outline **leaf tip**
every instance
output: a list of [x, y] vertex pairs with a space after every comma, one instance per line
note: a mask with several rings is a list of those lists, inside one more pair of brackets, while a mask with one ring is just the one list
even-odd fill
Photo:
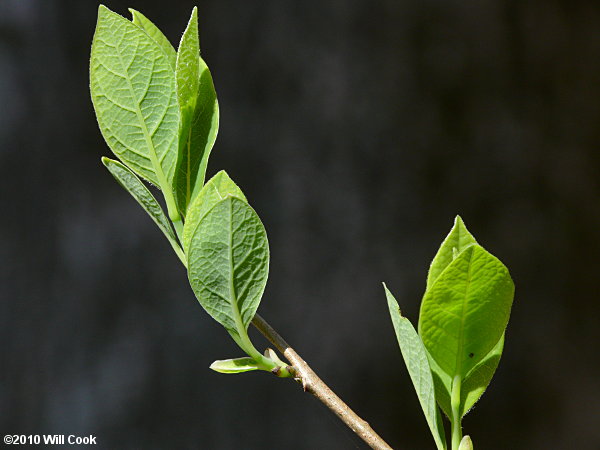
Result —
[[464, 221], [460, 215], [455, 216], [455, 227], [459, 229], [461, 232], [465, 232], [472, 237], [474, 241], [475, 239], [468, 230]]
[[459, 446], [459, 450], [473, 450], [473, 444], [471, 439], [469, 435], [465, 435], [461, 441]]
[[113, 13], [109, 8], [102, 4], [100, 4], [98, 8], [98, 18], [103, 17], [110, 14], [111, 13]]
[[[194, 31], [198, 32], [197, 31], [198, 27], [198, 10], [196, 5], [192, 10], [188, 24], [188, 28], [190, 28], [190, 26], [193, 26]], [[187, 33], [187, 28], [186, 30]]]
[[476, 239], [472, 235], [466, 226], [466, 225], [464, 221], [460, 215], [456, 215], [453, 228], [458, 229], [461, 233], [465, 231], [467, 235], [471, 237], [474, 242], [476, 243]]
[[388, 288], [385, 282], [382, 282], [386, 296], [386, 297], [390, 311], [392, 311], [392, 309], [397, 309], [398, 313], [399, 313], [400, 317], [402, 317], [402, 313], [398, 303], [397, 301], [391, 292]]
[[226, 171], [223, 169], [221, 169], [215, 174], [213, 178], [224, 176], [227, 176], [225, 177], [230, 178]]
[[384, 282], [382, 282], [383, 287], [387, 298], [389, 299], [390, 296], [394, 297], [393, 296], [391, 293], [391, 292], [387, 286], [388, 285]]

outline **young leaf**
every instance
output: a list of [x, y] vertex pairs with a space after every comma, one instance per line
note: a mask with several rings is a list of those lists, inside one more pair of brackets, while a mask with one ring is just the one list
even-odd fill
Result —
[[[217, 136], [219, 125], [219, 109], [213, 82], [209, 69], [203, 60], [199, 57], [199, 88], [196, 103], [188, 125], [182, 127], [179, 142], [179, 149], [175, 180], [174, 181], [180, 212], [185, 215], [188, 208], [203, 187], [208, 160]], [[182, 112], [182, 117], [188, 117], [186, 113]]]
[[[481, 362], [471, 370], [462, 383], [461, 392], [461, 399], [459, 411], [461, 417], [467, 414], [472, 407], [479, 399], [489, 384], [499, 363], [503, 348], [504, 342], [504, 333], [499, 341], [489, 353], [485, 356]], [[451, 417], [451, 408], [450, 397], [452, 382], [451, 377], [443, 371], [429, 354], [429, 359], [435, 386], [436, 400], [443, 411], [448, 417]]]
[[471, 439], [468, 435], [465, 435], [462, 439], [459, 446], [458, 450], [473, 450], [473, 445]]
[[198, 29], [197, 8], [194, 7], [188, 24], [182, 36], [177, 54], [176, 75], [177, 95], [181, 118], [178, 146], [178, 156], [174, 188], [180, 213], [185, 216], [195, 186], [200, 159], [197, 151], [191, 147], [191, 137], [194, 114], [199, 97], [200, 71], [200, 51]]
[[257, 214], [245, 201], [232, 197], [228, 197], [215, 205], [200, 221], [192, 232], [188, 256], [188, 276], [194, 293], [202, 306], [211, 316], [225, 327], [239, 344], [240, 338], [247, 337], [246, 330], [258, 307], [267, 281], [269, 262], [269, 249], [265, 230]]
[[124, 189], [125, 188], [150, 216], [167, 238], [175, 251], [180, 258], [185, 262], [185, 257], [170, 224], [161, 207], [152, 194], [133, 172], [120, 162], [104, 157], [103, 156], [102, 162], [109, 171]]
[[177, 54], [176, 67], [176, 79], [178, 103], [181, 109], [184, 110], [188, 108], [193, 111], [197, 98], [199, 83], [199, 59], [200, 53], [198, 29], [197, 7], [194, 7], [188, 24], [182, 36]]
[[488, 354], [467, 376], [461, 387], [461, 395], [460, 416], [462, 417], [467, 414], [472, 407], [477, 402], [488, 386], [498, 366], [502, 353], [504, 345], [504, 333], [498, 342]]
[[176, 98], [174, 73], [165, 53], [157, 43], [141, 28], [103, 6], [99, 6], [97, 25], [93, 40], [90, 67], [90, 83], [92, 99], [101, 131], [109, 147], [129, 168], [142, 177], [162, 188], [171, 214], [175, 206], [170, 181], [175, 170], [178, 143], [179, 111]]
[[450, 232], [441, 245], [430, 266], [427, 279], [427, 289], [430, 289], [433, 284], [442, 272], [464, 249], [473, 244], [477, 243], [475, 239], [467, 229], [460, 216], [456, 216], [454, 225]]
[[384, 283], [385, 292], [392, 321], [402, 355], [408, 370], [431, 432], [439, 450], [445, 449], [445, 436], [438, 412], [436, 404], [433, 380], [425, 348], [418, 334], [408, 319], [402, 316], [397, 301]]
[[159, 28], [140, 12], [130, 8], [129, 10], [132, 15], [132, 22], [136, 25], [144, 30], [161, 48], [165, 53], [174, 72], [176, 66], [177, 52], [169, 41]]
[[203, 185], [209, 155], [215, 142], [218, 129], [219, 111], [213, 81], [207, 66], [199, 55], [200, 51], [198, 29], [197, 8], [194, 8], [187, 27], [182, 37], [177, 55], [177, 67], [176, 72], [178, 101], [182, 120], [179, 135], [179, 146], [176, 176], [174, 183], [178, 205], [181, 214], [186, 215], [188, 206], [199, 192]]
[[433, 378], [435, 390], [436, 401], [445, 415], [449, 418], [451, 418], [451, 406], [450, 399], [452, 383], [452, 378], [441, 369], [428, 351], [427, 354]]
[[422, 302], [419, 323], [420, 334], [429, 353], [443, 371], [452, 377], [459, 376], [464, 380], [466, 375], [487, 355], [498, 342], [506, 327], [510, 313], [514, 292], [514, 286], [507, 269], [498, 259], [476, 244], [472, 244], [459, 254], [444, 270], [434, 283], [426, 292]]
[[259, 370], [258, 363], [254, 359], [247, 357], [233, 359], [221, 360], [214, 361], [209, 368], [220, 373], [230, 374], [246, 372], [250, 371]]
[[193, 233], [197, 227], [200, 221], [206, 214], [211, 209], [219, 202], [229, 196], [236, 197], [246, 202], [246, 198], [240, 188], [235, 184], [224, 170], [223, 170], [214, 175], [204, 186], [190, 207], [183, 231], [183, 247], [187, 254], [189, 248], [189, 244]]

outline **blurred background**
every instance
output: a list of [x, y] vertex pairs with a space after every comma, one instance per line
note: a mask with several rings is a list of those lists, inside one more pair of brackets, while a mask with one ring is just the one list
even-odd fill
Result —
[[[259, 312], [290, 342], [332, 388], [395, 448], [434, 448], [396, 342], [380, 282], [386, 281], [408, 317], [416, 323], [428, 265], [459, 213], [479, 241], [509, 267], [517, 289], [503, 357], [490, 388], [463, 423], [478, 449], [600, 449], [599, 305], [600, 239], [600, 3], [593, 1], [521, 0], [491, 1], [381, 0], [161, 1], [105, 0], [110, 8], [128, 17], [127, 6], [141, 10], [177, 44], [194, 4], [199, 8], [202, 53], [213, 73], [221, 108], [221, 129], [209, 166], [209, 176], [224, 167], [244, 190], [268, 230], [272, 256], [269, 282]], [[212, 360], [242, 356], [232, 340], [197, 304], [181, 265], [157, 227], [101, 166], [99, 157], [111, 154], [97, 127], [88, 89], [88, 62], [98, 3], [90, 0], [0, 0], [0, 195], [4, 218], [0, 222], [0, 433], [97, 435], [97, 448], [308, 449], [365, 448], [327, 409], [292, 383], [259, 372], [227, 377], [207, 369]], [[268, 344], [253, 330], [257, 348]]]

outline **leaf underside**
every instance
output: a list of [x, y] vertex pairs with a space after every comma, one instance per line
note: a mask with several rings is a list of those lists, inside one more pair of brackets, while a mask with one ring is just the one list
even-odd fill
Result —
[[93, 41], [90, 65], [90, 84], [93, 103], [101, 132], [112, 151], [133, 171], [140, 176], [164, 189], [169, 186], [175, 170], [177, 153], [179, 122], [179, 111], [176, 98], [174, 73], [166, 54], [156, 42], [141, 28], [103, 6], [99, 6], [98, 21]]
[[223, 169], [213, 176], [204, 186], [192, 204], [184, 226], [183, 237], [183, 245], [186, 252], [189, 250], [189, 245], [193, 234], [202, 218], [219, 202], [230, 196], [246, 201], [246, 198], [241, 190], [233, 181]]
[[120, 162], [104, 157], [103, 156], [102, 161], [105, 166], [122, 187], [128, 191], [132, 196], [143, 208], [157, 225], [170, 242], [172, 246], [178, 247], [179, 245], [170, 223], [156, 199], [141, 181], [133, 172]]
[[191, 236], [188, 255], [188, 273], [191, 286], [198, 300], [205, 310], [234, 336], [240, 336], [247, 328], [257, 309], [266, 285], [269, 262], [269, 249], [265, 230], [259, 218], [252, 208], [243, 200], [233, 197], [228, 197], [215, 205], [199, 222]]
[[392, 321], [401, 352], [428, 424], [438, 449], [445, 449], [445, 435], [436, 404], [434, 385], [426, 350], [418, 334], [408, 319], [402, 316], [397, 301], [384, 283], [385, 292]]
[[169, 41], [159, 28], [140, 12], [130, 8], [129, 10], [132, 15], [132, 22], [146, 32], [160, 47], [165, 53], [174, 72], [176, 66], [177, 52]]

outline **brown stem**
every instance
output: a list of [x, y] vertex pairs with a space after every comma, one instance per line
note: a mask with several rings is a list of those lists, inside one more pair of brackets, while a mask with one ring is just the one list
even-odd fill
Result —
[[286, 342], [260, 315], [256, 314], [252, 322], [255, 327], [286, 357], [295, 370], [296, 376], [301, 382], [305, 392], [309, 392], [326, 406], [346, 424], [350, 429], [367, 443], [371, 448], [379, 450], [391, 450], [391, 448], [371, 427], [366, 421], [361, 418], [344, 403], [315, 373], [310, 367]]

